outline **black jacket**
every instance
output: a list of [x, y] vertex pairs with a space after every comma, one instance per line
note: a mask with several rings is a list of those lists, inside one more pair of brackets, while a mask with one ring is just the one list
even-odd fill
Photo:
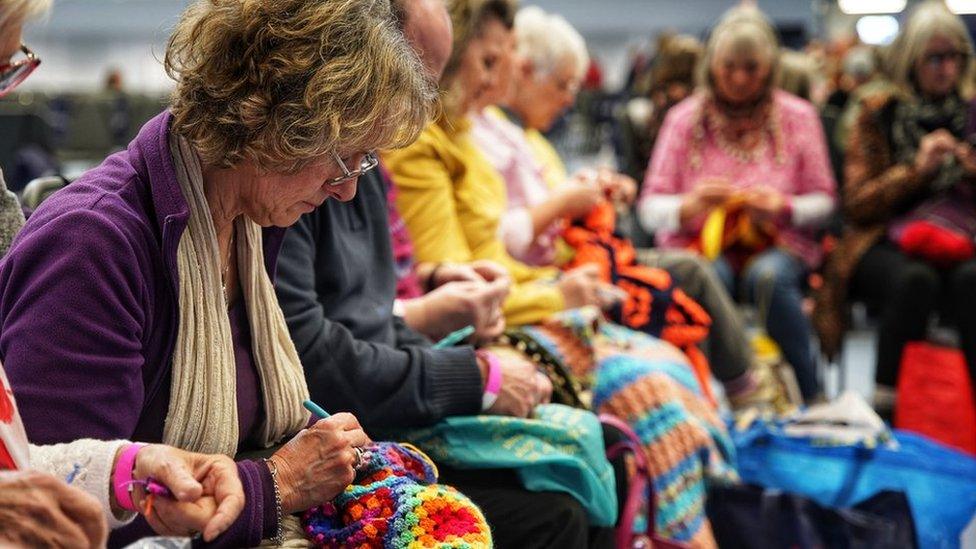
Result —
[[277, 294], [305, 371], [312, 399], [330, 412], [353, 412], [367, 429], [384, 430], [401, 427], [429, 425], [446, 416], [477, 414], [480, 410], [482, 382], [472, 347], [433, 350], [429, 341], [391, 313], [397, 287], [389, 232], [385, 182], [378, 169], [360, 177], [356, 197], [346, 204], [331, 199], [288, 229], [278, 261]]

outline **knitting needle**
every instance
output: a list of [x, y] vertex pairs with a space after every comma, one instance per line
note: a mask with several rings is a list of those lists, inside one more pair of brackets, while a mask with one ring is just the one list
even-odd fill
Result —
[[475, 333], [475, 328], [469, 325], [451, 333], [433, 345], [433, 348], [438, 349], [444, 349], [455, 345], [466, 339]]
[[331, 414], [330, 414], [317, 404], [310, 400], [306, 400], [303, 402], [303, 406], [314, 415], [319, 417], [321, 419], [329, 418]]

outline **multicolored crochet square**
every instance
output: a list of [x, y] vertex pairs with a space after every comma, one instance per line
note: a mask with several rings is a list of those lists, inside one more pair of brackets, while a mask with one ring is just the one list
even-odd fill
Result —
[[358, 474], [356, 480], [335, 500], [307, 511], [302, 522], [310, 541], [318, 547], [405, 549], [426, 548], [449, 549], [476, 549], [492, 547], [490, 530], [482, 513], [469, 499], [452, 487], [437, 484], [437, 468], [428, 456], [409, 444], [377, 443], [364, 449], [370, 452], [371, 458]]

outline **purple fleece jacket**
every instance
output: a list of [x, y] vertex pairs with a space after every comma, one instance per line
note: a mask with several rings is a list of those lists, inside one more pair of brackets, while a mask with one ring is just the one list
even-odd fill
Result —
[[[45, 201], [32, 215], [0, 265], [0, 353], [31, 441], [38, 445], [88, 438], [160, 442], [170, 399], [171, 363], [178, 325], [177, 247], [188, 220], [188, 206], [177, 181], [168, 141], [171, 114], [164, 112], [147, 123], [129, 146]], [[237, 463], [246, 496], [246, 506], [235, 524], [213, 544], [222, 547], [254, 546], [277, 531], [272, 482], [267, 467], [261, 462], [245, 460]], [[272, 276], [284, 229], [274, 228], [264, 230], [265, 263]], [[152, 533], [141, 518], [134, 524], [113, 533], [109, 546], [121, 546], [139, 536]], [[240, 391], [239, 407], [255, 409], [255, 392]]]

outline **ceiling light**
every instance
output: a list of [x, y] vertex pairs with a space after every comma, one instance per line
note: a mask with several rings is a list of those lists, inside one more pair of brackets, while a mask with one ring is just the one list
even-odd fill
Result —
[[946, 5], [949, 10], [956, 14], [976, 14], [976, 0], [946, 0]]
[[847, 14], [890, 14], [902, 12], [906, 6], [907, 0], [837, 0], [841, 11]]
[[888, 15], [871, 15], [861, 17], [856, 24], [856, 30], [859, 38], [864, 44], [881, 46], [890, 44], [898, 34], [899, 28], [899, 24], [895, 17]]

